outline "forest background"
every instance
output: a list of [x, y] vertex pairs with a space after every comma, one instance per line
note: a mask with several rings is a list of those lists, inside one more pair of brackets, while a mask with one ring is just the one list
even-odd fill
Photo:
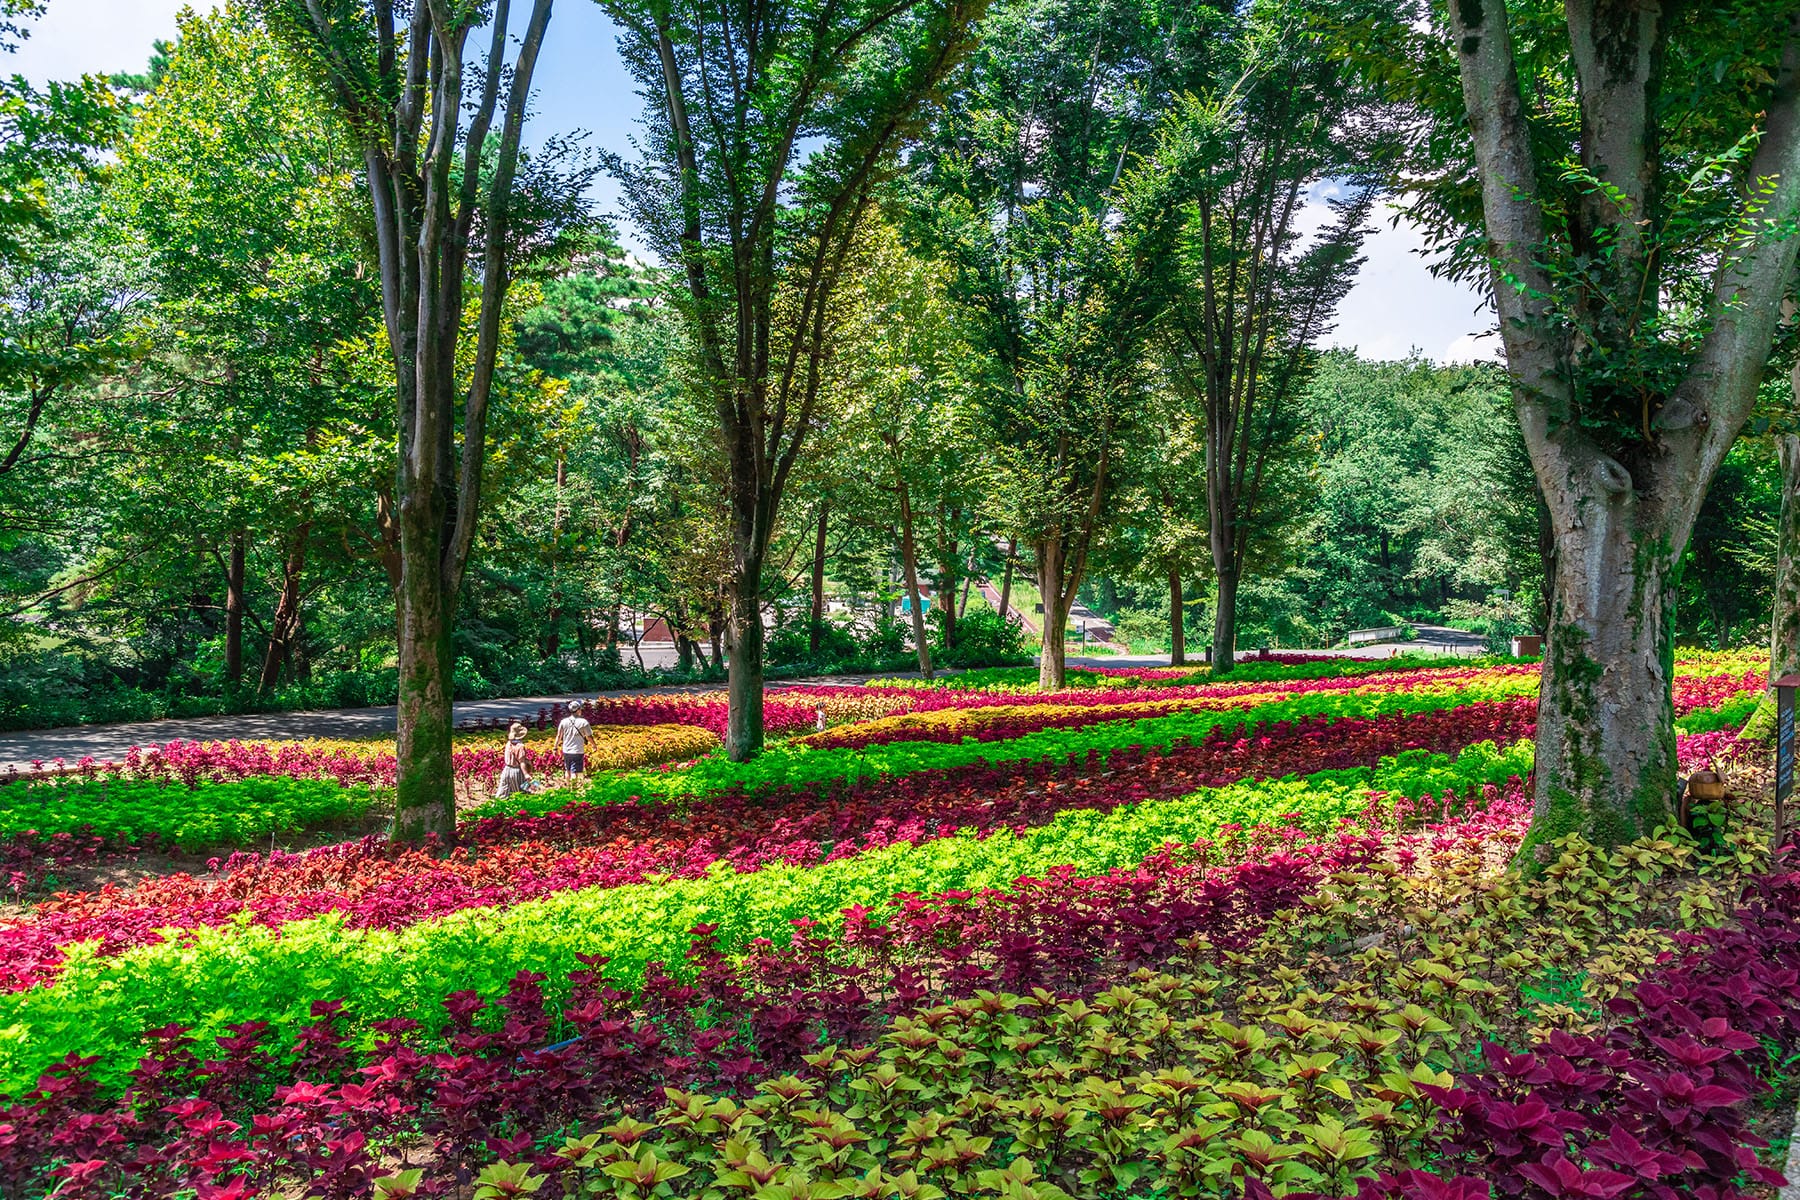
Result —
[[[188, 17], [141, 73], [37, 87], [15, 78], [0, 101], [0, 217], [0, 728], [257, 709], [391, 703], [394, 698], [393, 404], [360, 158], [351, 138], [248, 8]], [[507, 302], [480, 526], [454, 633], [458, 696], [559, 693], [643, 682], [630, 634], [653, 619], [677, 638], [676, 678], [718, 677], [728, 635], [728, 473], [669, 280], [593, 210], [592, 183], [620, 167], [576, 136], [534, 141], [522, 177], [536, 237]], [[883, 182], [836, 300], [823, 393], [771, 539], [763, 585], [775, 674], [916, 666], [921, 632], [936, 666], [1015, 660], [1032, 649], [971, 583], [986, 580], [1029, 613], [1037, 602], [1030, 503], [1042, 483], [1021, 468], [1005, 345], [972, 295], [980, 281], [939, 221], [946, 195], [976, 203], [979, 183], [957, 173], [970, 131], [1007, 123], [1006, 95], [966, 88]], [[1544, 624], [1542, 512], [1499, 368], [1316, 350], [1328, 318], [1289, 331], [1298, 364], [1253, 431], [1270, 484], [1242, 521], [1233, 635], [1238, 646], [1329, 646], [1353, 628], [1412, 620], [1461, 624], [1500, 640]], [[1116, 371], [1106, 408], [1056, 413], [1066, 431], [1106, 429], [1104, 497], [1073, 592], [1137, 652], [1208, 644], [1216, 633], [1220, 576], [1209, 516], [1202, 390], [1184, 383], [1179, 306], [1161, 305]], [[1766, 419], [1739, 440], [1715, 480], [1687, 551], [1675, 618], [1679, 641], [1721, 647], [1766, 642], [1781, 475]], [[1340, 304], [1372, 222], [1368, 194], [1331, 145], [1307, 166], [1309, 190], [1337, 204], [1338, 225], [1280, 235], [1296, 288], [1309, 252], [1339, 237], [1323, 311]], [[1099, 196], [1174, 112], [1174, 103], [1120, 122], [1087, 185]], [[1016, 0], [1002, 14], [1083, 32], [1074, 5]], [[999, 42], [974, 52], [991, 77], [1042, 71]], [[908, 577], [941, 601], [914, 632]]]

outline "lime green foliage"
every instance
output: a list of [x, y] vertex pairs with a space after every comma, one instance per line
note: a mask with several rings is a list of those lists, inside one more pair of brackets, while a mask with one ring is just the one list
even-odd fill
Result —
[[[1424, 1165], [1425, 1132], [1437, 1120], [1419, 1085], [1448, 1086], [1462, 1035], [1427, 1007], [1379, 1002], [1352, 1020], [1318, 1021], [1292, 1006], [1266, 1025], [1219, 1016], [1221, 980], [1198, 970], [1179, 974], [1142, 973], [1087, 1000], [1058, 1001], [1052, 994], [985, 996], [901, 1017], [872, 1046], [810, 1054], [807, 1075], [769, 1079], [745, 1102], [671, 1090], [652, 1123], [628, 1118], [555, 1149], [583, 1197], [707, 1197], [752, 1194], [769, 1197], [895, 1196], [923, 1200], [978, 1196], [1025, 1200], [1146, 1195], [1236, 1197], [1245, 1175], [1268, 1182], [1279, 1194], [1302, 1189], [1336, 1195], [1354, 1178], [1376, 1168]], [[490, 1166], [491, 1195], [562, 1194], [528, 1163]], [[415, 1179], [377, 1193], [398, 1200]]]
[[[848, 781], [963, 766], [980, 761], [996, 763], [1111, 752], [1132, 746], [1165, 748], [1183, 739], [1201, 739], [1214, 730], [1321, 715], [1338, 718], [1439, 711], [1478, 701], [1509, 699], [1535, 691], [1537, 679], [1525, 675], [1466, 683], [1460, 687], [1392, 692], [1317, 691], [1248, 708], [1183, 711], [1159, 717], [1103, 723], [1078, 729], [1048, 729], [1004, 741], [982, 743], [969, 738], [960, 744], [899, 742], [856, 749], [818, 748], [792, 744], [773, 746], [747, 764], [712, 756], [676, 771], [636, 771], [597, 781], [579, 798], [594, 804], [677, 799], [737, 787], [802, 786], [840, 779]], [[476, 816], [500, 816], [523, 812], [542, 814], [570, 802], [567, 793], [493, 800], [474, 811]]]
[[1321, 833], [1369, 808], [1371, 791], [1413, 795], [1506, 780], [1530, 769], [1529, 743], [1500, 751], [1484, 742], [1451, 759], [1414, 750], [1381, 765], [1270, 782], [1246, 782], [1173, 800], [1122, 807], [1111, 812], [1070, 811], [1023, 835], [962, 836], [873, 850], [811, 868], [780, 866], [740, 875], [720, 861], [707, 877], [557, 893], [507, 909], [470, 909], [398, 930], [348, 928], [339, 912], [288, 924], [279, 931], [245, 922], [185, 932], [180, 942], [145, 946], [102, 959], [91, 946], [75, 946], [56, 985], [0, 996], [0, 1091], [16, 1090], [70, 1051], [102, 1055], [101, 1077], [115, 1079], [136, 1060], [141, 1029], [179, 1020], [205, 1038], [243, 1020], [268, 1020], [284, 1034], [310, 1021], [313, 1000], [344, 998], [358, 1024], [400, 1014], [439, 1024], [442, 997], [465, 987], [498, 996], [520, 969], [545, 972], [554, 988], [577, 966], [577, 953], [611, 955], [610, 973], [636, 983], [648, 961], [662, 961], [678, 972], [695, 923], [717, 924], [722, 945], [739, 946], [758, 936], [786, 943], [795, 918], [815, 917], [830, 928], [848, 905], [882, 906], [896, 893], [1003, 887], [1066, 863], [1086, 875], [1134, 865], [1169, 842], [1187, 843], [1218, 835], [1225, 825], [1280, 824], [1291, 813], [1306, 828]]
[[277, 777], [258, 777], [190, 786], [186, 784], [114, 778], [19, 782], [0, 785], [0, 837], [35, 831], [41, 835], [76, 832], [86, 828], [98, 835], [140, 841], [152, 837], [190, 851], [212, 847], [252, 845], [276, 834], [353, 821], [367, 814], [377, 795], [371, 788], [342, 786], [334, 781]]
[[1759, 692], [1745, 692], [1733, 697], [1715, 709], [1697, 709], [1674, 721], [1677, 734], [1698, 734], [1743, 727], [1757, 709], [1764, 695]]

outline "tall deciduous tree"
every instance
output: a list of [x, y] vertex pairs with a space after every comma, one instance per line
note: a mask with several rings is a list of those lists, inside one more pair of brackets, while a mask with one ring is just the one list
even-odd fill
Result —
[[[1220, 31], [1231, 63], [1213, 92], [1187, 100], [1164, 125], [1164, 159], [1177, 174], [1170, 200], [1183, 208], [1184, 225], [1166, 313], [1162, 352], [1174, 386], [1191, 404], [1204, 432], [1207, 529], [1216, 590], [1212, 663], [1215, 674], [1229, 673], [1235, 661], [1239, 585], [1257, 539], [1266, 534], [1264, 514], [1279, 457], [1296, 449], [1313, 346], [1328, 329], [1362, 262], [1358, 254], [1376, 192], [1369, 165], [1379, 157], [1382, 123], [1372, 118], [1378, 107], [1341, 58], [1281, 5], [1254, 4]], [[1316, 189], [1335, 181], [1349, 186], [1328, 201], [1332, 217], [1315, 237], [1304, 235]]]
[[[372, 205], [386, 327], [397, 387], [398, 464], [394, 518], [399, 552], [398, 611], [399, 693], [396, 840], [455, 837], [454, 773], [451, 755], [452, 627], [480, 509], [489, 400], [500, 350], [503, 302], [524, 250], [515, 216], [521, 137], [533, 73], [551, 14], [551, 0], [532, 0], [517, 55], [508, 63], [510, 0], [490, 5], [424, 0], [258, 0], [268, 21], [319, 76], [330, 100], [361, 145]], [[472, 331], [464, 321], [472, 266], [479, 285]], [[486, 25], [487, 48], [471, 59], [471, 39]]]
[[928, 603], [943, 634], [945, 651], [954, 649], [956, 584], [962, 565], [954, 561], [961, 532], [955, 515], [968, 505], [972, 467], [979, 454], [968, 429], [968, 401], [980, 358], [962, 335], [956, 307], [947, 302], [943, 265], [908, 251], [889, 224], [871, 222], [865, 233], [865, 250], [851, 287], [846, 289], [846, 335], [840, 342], [841, 367], [834, 391], [842, 393], [847, 443], [865, 472], [880, 462], [880, 487], [895, 502], [885, 517], [897, 526], [902, 576], [920, 673], [929, 679], [933, 665], [920, 579], [924, 545], [929, 541], [938, 567], [935, 597]]
[[1518, 418], [1554, 527], [1556, 557], [1537, 739], [1536, 814], [1528, 845], [1578, 830], [1607, 845], [1630, 839], [1665, 817], [1676, 786], [1670, 664], [1676, 571], [1711, 480], [1751, 410], [1770, 354], [1800, 241], [1791, 228], [1800, 211], [1800, 12], [1786, 2], [1694, 10], [1663, 0], [1566, 0], [1560, 32], [1544, 21], [1546, 5], [1462, 0], [1449, 6], [1446, 50], [1454, 56], [1479, 185], [1480, 250], [1489, 270]]
[[635, 217], [656, 251], [680, 272], [680, 302], [696, 353], [695, 383], [713, 403], [728, 469], [732, 549], [728, 752], [735, 761], [754, 756], [762, 746], [764, 567], [781, 500], [812, 425], [828, 357], [833, 294], [843, 277], [872, 194], [897, 146], [915, 129], [944, 76], [966, 51], [970, 24], [981, 13], [982, 0], [809, 0], [781, 5], [751, 0], [599, 0], [626, 31], [621, 43], [628, 65], [651, 99], [646, 160], [630, 168], [618, 161]]
[[1182, 90], [1192, 86], [1216, 12], [1210, 4], [1181, 9], [1137, 0], [1011, 0], [995, 6], [969, 76], [919, 165], [920, 223], [931, 246], [954, 266], [953, 292], [966, 307], [982, 349], [997, 365], [982, 400], [996, 453], [989, 479], [991, 519], [1032, 548], [1043, 609], [1040, 684], [1061, 688], [1067, 616], [1108, 519], [1108, 506], [1145, 397], [1143, 352], [1159, 299], [1151, 231], [1168, 218], [1156, 203], [1132, 205], [1131, 176], [1155, 174], [1155, 166], [1133, 165], [1155, 149], [1154, 129]]

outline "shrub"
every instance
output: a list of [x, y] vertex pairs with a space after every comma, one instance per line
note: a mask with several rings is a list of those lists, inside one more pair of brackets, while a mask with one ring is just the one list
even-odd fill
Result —
[[956, 623], [956, 644], [946, 648], [941, 645], [941, 620], [938, 625], [937, 659], [944, 666], [970, 668], [1027, 664], [1032, 660], [1018, 618], [1005, 618], [991, 609], [984, 608], [969, 612]]

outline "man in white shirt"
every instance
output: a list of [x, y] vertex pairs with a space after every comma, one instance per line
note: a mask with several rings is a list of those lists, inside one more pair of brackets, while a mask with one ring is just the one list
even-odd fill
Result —
[[564, 758], [566, 775], [571, 778], [583, 773], [585, 766], [585, 745], [592, 735], [591, 723], [582, 716], [583, 706], [581, 701], [575, 701], [570, 706], [570, 713], [558, 724], [557, 741]]

